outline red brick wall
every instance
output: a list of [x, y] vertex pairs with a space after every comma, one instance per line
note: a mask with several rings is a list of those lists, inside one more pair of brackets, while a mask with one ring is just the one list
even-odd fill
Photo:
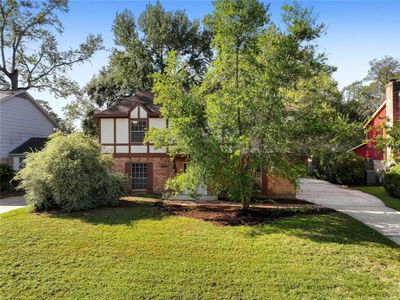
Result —
[[[174, 161], [167, 157], [114, 157], [114, 164], [111, 171], [130, 175], [130, 163], [148, 163], [151, 170], [149, 170], [149, 181], [150, 181], [148, 193], [160, 194], [165, 190], [164, 186], [167, 179], [175, 176], [177, 172], [183, 171], [183, 164], [186, 160], [183, 158], [179, 158]], [[262, 181], [262, 194], [272, 197], [279, 198], [295, 198], [295, 189], [292, 183], [286, 179], [274, 176], [263, 176]], [[130, 182], [129, 187], [130, 189]]]
[[[125, 157], [114, 157], [114, 164], [112, 168], [112, 172], [117, 172], [129, 175], [130, 170], [129, 166], [127, 169], [127, 164], [134, 163], [149, 163], [149, 167], [153, 170], [149, 170], [149, 179], [150, 183], [148, 192], [151, 193], [161, 194], [164, 190], [164, 185], [167, 179], [171, 177], [175, 176], [174, 164], [172, 160], [167, 157], [131, 157], [133, 158]], [[150, 176], [151, 172], [152, 176]]]
[[262, 187], [262, 194], [268, 196], [272, 198], [295, 198], [296, 196], [296, 191], [294, 185], [288, 180], [284, 178], [276, 176], [263, 176]]

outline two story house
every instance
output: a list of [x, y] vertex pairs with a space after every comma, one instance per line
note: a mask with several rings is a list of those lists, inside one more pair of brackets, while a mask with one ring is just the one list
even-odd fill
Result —
[[[146, 131], [150, 128], [167, 128], [169, 122], [160, 116], [160, 106], [153, 104], [154, 94], [148, 89], [129, 97], [126, 97], [117, 104], [105, 110], [95, 114], [99, 124], [99, 141], [102, 145], [105, 152], [112, 153], [114, 158], [113, 171], [127, 174], [131, 179], [129, 183], [129, 190], [133, 192], [150, 193], [160, 194], [164, 191], [164, 187], [166, 180], [185, 170], [187, 162], [184, 157], [171, 159], [163, 149], [156, 149], [152, 144], [144, 144], [143, 142]], [[262, 194], [274, 197], [295, 197], [295, 190], [292, 184], [288, 181], [282, 178], [267, 176], [263, 176], [261, 171], [255, 180], [255, 189]], [[203, 189], [198, 192], [203, 196], [207, 196], [207, 190]]]
[[0, 91], [0, 162], [10, 165], [15, 171], [19, 170], [22, 162], [28, 152], [40, 150], [44, 147], [48, 136], [54, 132], [56, 124], [48, 114], [34, 98], [24, 89], [12, 91]]

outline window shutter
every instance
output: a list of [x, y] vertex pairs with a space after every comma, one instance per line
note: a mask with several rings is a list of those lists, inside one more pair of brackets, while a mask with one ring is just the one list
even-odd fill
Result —
[[132, 183], [131, 168], [132, 170], [131, 165], [131, 163], [127, 162], [129, 163], [125, 163], [125, 173], [128, 177], [128, 190], [130, 191], [132, 188]]
[[148, 187], [148, 193], [152, 193], [154, 192], [153, 189], [153, 163], [147, 163], [148, 175], [148, 181], [147, 185]]

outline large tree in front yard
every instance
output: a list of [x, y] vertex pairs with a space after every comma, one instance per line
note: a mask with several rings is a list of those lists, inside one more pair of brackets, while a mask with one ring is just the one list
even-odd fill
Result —
[[[305, 137], [292, 134], [295, 126], [305, 126], [303, 108], [293, 100], [293, 91], [297, 91], [299, 83], [329, 72], [333, 69], [326, 65], [324, 55], [318, 54], [316, 45], [311, 43], [323, 33], [323, 25], [317, 24], [310, 11], [302, 8], [296, 4], [283, 6], [282, 28], [270, 22], [267, 11], [269, 7], [256, 0], [223, 0], [215, 2], [215, 11], [204, 20], [214, 33], [213, 44], [216, 51], [216, 57], [203, 83], [199, 85], [187, 85], [190, 74], [187, 69], [172, 53], [169, 65], [165, 73], [155, 75], [155, 84], [156, 102], [162, 105], [161, 111], [164, 117], [168, 119], [169, 128], [165, 130], [152, 129], [147, 136], [148, 141], [154, 141], [156, 146], [165, 147], [172, 156], [185, 155], [190, 158], [190, 165], [187, 171], [168, 182], [168, 186], [178, 191], [188, 189], [193, 195], [199, 186], [204, 184], [217, 193], [224, 192], [231, 200], [241, 200], [244, 208], [248, 207], [253, 187], [253, 178], [257, 170], [262, 170], [267, 174], [273, 174], [283, 176], [295, 182], [301, 172], [293, 157], [302, 149], [300, 141]], [[307, 127], [301, 133], [307, 135]]]
[[56, 37], [56, 33], [62, 33], [63, 29], [58, 14], [68, 12], [68, 0], [35, 1], [1, 0], [0, 5], [0, 89], [15, 90], [19, 88], [27, 89], [32, 88], [39, 90], [48, 90], [57, 96], [65, 96], [75, 93], [79, 90], [78, 84], [66, 76], [65, 72], [69, 70], [75, 65], [89, 60], [96, 51], [102, 48], [102, 41], [101, 36], [89, 35], [86, 41], [79, 45], [77, 49], [60, 50]]

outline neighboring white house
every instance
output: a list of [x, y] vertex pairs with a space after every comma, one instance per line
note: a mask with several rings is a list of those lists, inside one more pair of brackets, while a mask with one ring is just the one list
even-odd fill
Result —
[[14, 170], [18, 170], [21, 162], [25, 156], [25, 153], [30, 151], [39, 150], [44, 146], [46, 139], [54, 130], [56, 125], [49, 115], [31, 95], [25, 90], [19, 90], [15, 91], [0, 91], [0, 162], [10, 164]]

